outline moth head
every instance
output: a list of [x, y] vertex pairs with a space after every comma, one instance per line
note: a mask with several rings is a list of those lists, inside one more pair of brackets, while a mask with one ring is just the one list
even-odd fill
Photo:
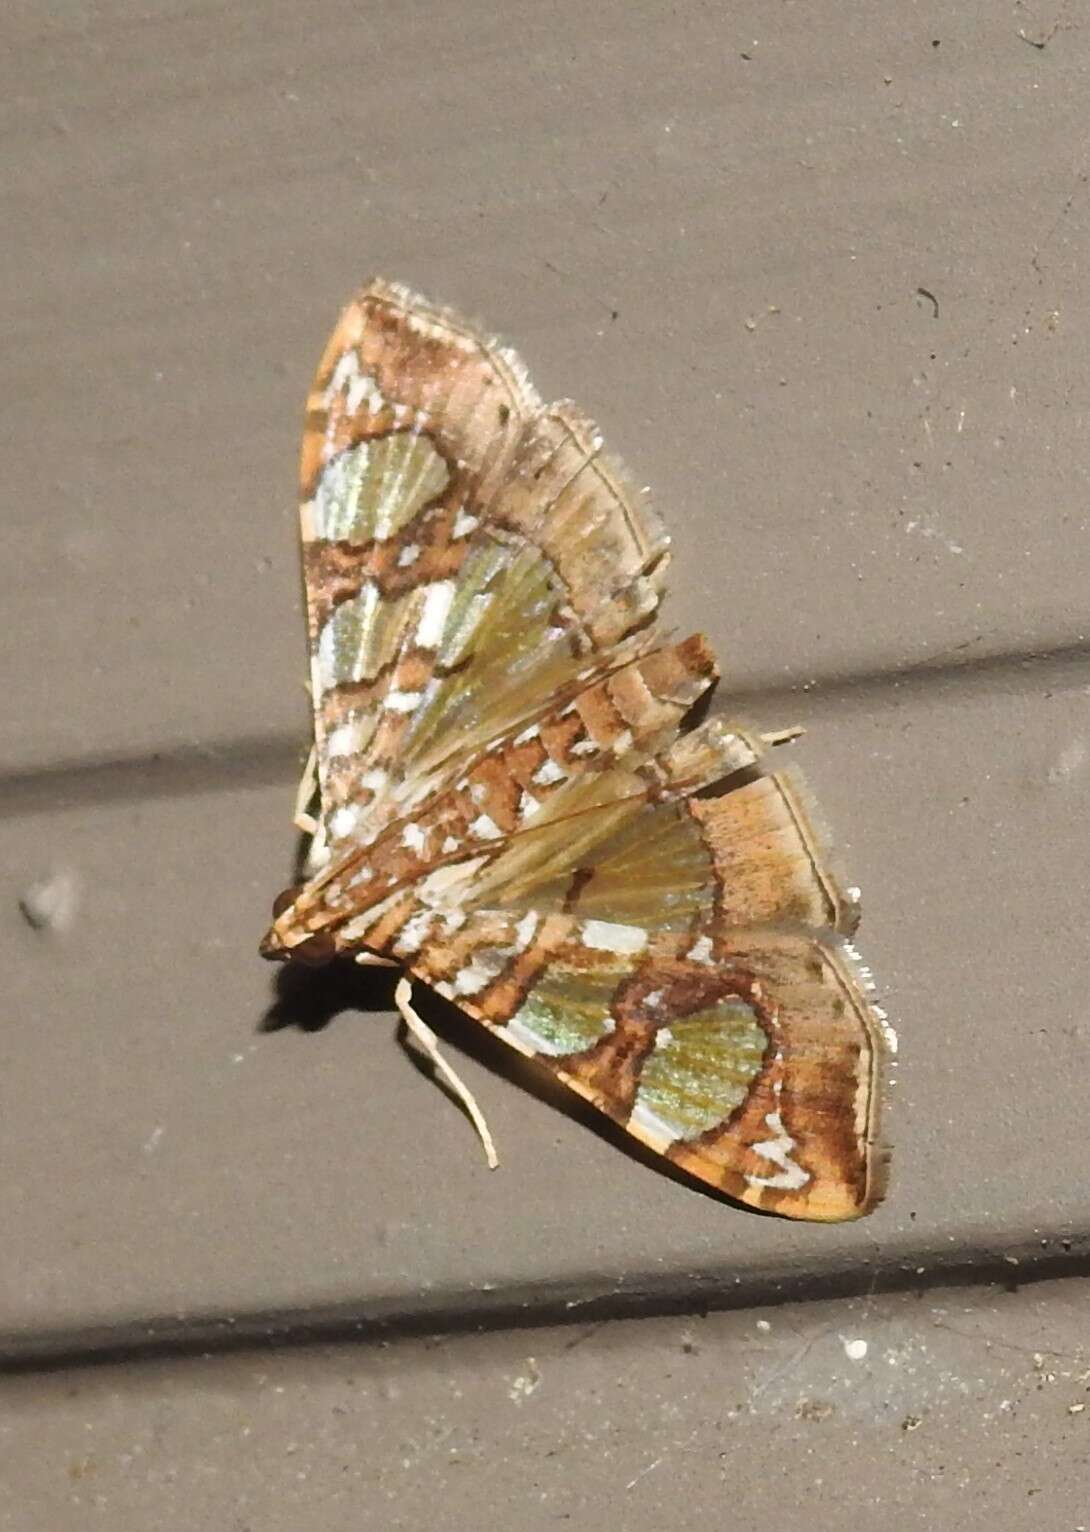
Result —
[[331, 961], [336, 954], [336, 940], [332, 932], [327, 930], [312, 932], [299, 924], [295, 911], [295, 902], [302, 888], [293, 887], [283, 890], [273, 902], [273, 923], [260, 944], [261, 955], [270, 960], [281, 961], [296, 960], [316, 967]]

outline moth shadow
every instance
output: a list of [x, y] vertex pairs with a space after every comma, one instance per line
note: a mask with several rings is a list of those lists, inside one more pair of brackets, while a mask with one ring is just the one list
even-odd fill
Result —
[[399, 970], [380, 968], [365, 968], [348, 959], [338, 959], [320, 967], [310, 967], [300, 962], [282, 964], [277, 970], [275, 984], [276, 997], [258, 1023], [258, 1031], [264, 1035], [293, 1027], [305, 1033], [321, 1032], [343, 1013], [352, 1011], [385, 1014], [395, 1009], [393, 995]]
[[[453, 1064], [458, 1053], [469, 1057], [495, 1077], [535, 1097], [655, 1173], [707, 1199], [757, 1218], [776, 1217], [741, 1203], [692, 1176], [640, 1142], [555, 1078], [546, 1067], [516, 1052], [452, 1004], [423, 985], [415, 985], [412, 1002], [422, 1019], [432, 1028]], [[319, 1033], [343, 1013], [388, 1014], [396, 1011], [394, 992], [401, 970], [361, 966], [351, 960], [338, 959], [318, 968], [295, 962], [280, 966], [276, 976], [276, 998], [259, 1022], [259, 1032], [271, 1033], [293, 1026], [306, 1033]], [[435, 1083], [460, 1108], [465, 1109], [410, 1038], [407, 1027], [401, 1021], [397, 1037], [412, 1066]], [[503, 1143], [498, 1144], [502, 1168]]]

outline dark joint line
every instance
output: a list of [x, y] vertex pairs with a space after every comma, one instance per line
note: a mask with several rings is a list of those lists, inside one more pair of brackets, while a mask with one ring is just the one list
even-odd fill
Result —
[[1090, 1235], [1049, 1238], [1045, 1249], [1039, 1236], [1021, 1245], [967, 1245], [956, 1251], [904, 1246], [888, 1249], [883, 1267], [875, 1268], [856, 1250], [816, 1271], [787, 1265], [755, 1268], [741, 1277], [733, 1269], [660, 1275], [626, 1273], [623, 1289], [603, 1273], [550, 1282], [516, 1284], [503, 1291], [455, 1290], [421, 1303], [401, 1294], [321, 1306], [198, 1315], [180, 1320], [175, 1316], [138, 1316], [116, 1323], [0, 1333], [0, 1372], [12, 1375], [325, 1345], [371, 1346], [425, 1337], [528, 1331], [603, 1322], [762, 1309], [796, 1303], [973, 1287], [1011, 1290], [1048, 1281], [1090, 1277]]

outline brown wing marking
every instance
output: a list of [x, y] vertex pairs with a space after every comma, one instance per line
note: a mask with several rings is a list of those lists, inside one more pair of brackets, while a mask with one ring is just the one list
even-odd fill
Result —
[[434, 790], [463, 757], [539, 713], [542, 701], [609, 667], [594, 662], [651, 620], [658, 602], [667, 544], [661, 525], [602, 447], [596, 428], [569, 405], [541, 408], [519, 359], [447, 310], [436, 309], [402, 289], [376, 282], [346, 309], [320, 365], [310, 397], [301, 474], [302, 526], [319, 778], [329, 839], [363, 838]]
[[[686, 749], [681, 774], [675, 764], [676, 742], [657, 757], [649, 754], [671, 740], [684, 713], [714, 678], [714, 663], [703, 639], [695, 638], [639, 658], [542, 714], [537, 724], [499, 741], [463, 766], [463, 775], [418, 806], [411, 816], [386, 825], [369, 843], [348, 843], [335, 859], [279, 907], [267, 950], [286, 950], [322, 930], [348, 929], [338, 942], [358, 940], [363, 929], [355, 919], [376, 904], [453, 864], [469, 866], [463, 878], [485, 879], [487, 864], [501, 859], [506, 847], [517, 842], [522, 860], [532, 866], [558, 847], [570, 858], [569, 832], [556, 821], [578, 818], [577, 834], [601, 839], [606, 823], [594, 814], [595, 807], [621, 798], [620, 816], [630, 815], [653, 793], [661, 797], [687, 790], [695, 782], [721, 776], [755, 760], [759, 744], [751, 735], [716, 724], [699, 731], [703, 745]], [[444, 874], [448, 893], [457, 874]]]
[[710, 959], [696, 943], [569, 915], [525, 913], [518, 921], [501, 911], [477, 911], [454, 932], [435, 922], [408, 963], [414, 972], [527, 1056], [532, 1056], [634, 1136], [701, 1181], [754, 1207], [799, 1218], [832, 1221], [854, 1218], [870, 1210], [883, 1193], [884, 1159], [878, 1143], [879, 1067], [885, 1046], [881, 1022], [852, 971], [849, 950], [836, 940], [771, 927], [737, 933]]
[[[884, 1168], [876, 1127], [887, 1035], [843, 935], [854, 930], [859, 908], [831, 874], [802, 786], [791, 773], [759, 774], [762, 737], [715, 719], [679, 736], [681, 716], [714, 677], [714, 660], [701, 638], [661, 647], [653, 632], [668, 549], [663, 528], [585, 418], [568, 403], [542, 407], [516, 354], [404, 289], [375, 281], [343, 312], [310, 392], [301, 474], [301, 516], [320, 792], [332, 855], [326, 868], [280, 904], [264, 952], [317, 959], [364, 947], [395, 957], [687, 1172], [753, 1205], [798, 1217], [841, 1220], [867, 1211], [880, 1196]], [[692, 796], [725, 777], [730, 790], [713, 799]]]
[[323, 355], [308, 401], [300, 476], [302, 537], [319, 775], [327, 820], [351, 804], [355, 788], [367, 799], [368, 753], [390, 753], [404, 727], [404, 712], [374, 705], [391, 692], [405, 697], [426, 683], [432, 669], [427, 653], [405, 653], [427, 613], [427, 589], [457, 578], [467, 555], [469, 533], [479, 520], [466, 507], [487, 505], [509, 468], [526, 423], [542, 408], [515, 353], [483, 337], [453, 313], [428, 304], [404, 289], [376, 280], [346, 307]]

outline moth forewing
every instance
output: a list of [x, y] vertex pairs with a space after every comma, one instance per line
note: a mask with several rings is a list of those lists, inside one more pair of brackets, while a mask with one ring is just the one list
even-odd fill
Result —
[[881, 1196], [885, 1165], [877, 1125], [892, 1034], [868, 992], [869, 978], [845, 941], [859, 919], [856, 892], [836, 881], [798, 775], [764, 768], [766, 750], [799, 731], [761, 734], [716, 717], [686, 732], [685, 715], [717, 673], [706, 639], [667, 643], [654, 631], [669, 543], [661, 523], [604, 445], [600, 431], [571, 404], [542, 405], [518, 356], [458, 316], [394, 284], [374, 281], [347, 307], [324, 353], [308, 401], [300, 493], [319, 808], [310, 879], [282, 899], [262, 952], [318, 962], [338, 953], [367, 953], [401, 964], [696, 1179], [745, 1203], [793, 1217], [830, 1220], [860, 1216]]

